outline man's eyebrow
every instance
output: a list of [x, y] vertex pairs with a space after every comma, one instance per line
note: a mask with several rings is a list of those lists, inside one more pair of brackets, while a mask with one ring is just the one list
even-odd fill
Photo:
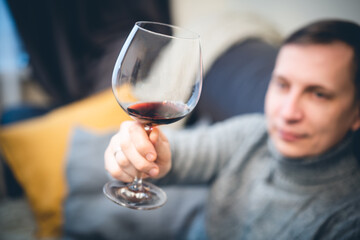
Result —
[[284, 76], [273, 73], [271, 77], [272, 79], [276, 79], [286, 81], [287, 81], [289, 80], [285, 77]]
[[330, 89], [324, 86], [318, 85], [310, 85], [306, 87], [307, 89], [312, 90], [320, 90], [325, 91], [330, 93], [331, 91], [332, 93], [332, 89]]
[[[307, 91], [313, 91], [315, 90], [322, 91], [327, 94], [330, 95], [334, 95], [336, 91], [336, 89], [332, 89], [332, 88], [326, 86], [326, 85], [313, 84], [309, 84], [304, 86]], [[273, 74], [271, 79], [274, 80], [283, 81], [287, 83], [291, 82], [289, 80], [289, 79], [284, 76], [280, 75]]]
[[338, 94], [337, 92], [331, 89], [318, 85], [311, 85], [306, 87], [306, 91], [310, 93], [318, 93], [323, 95], [327, 98], [330, 99], [334, 97]]

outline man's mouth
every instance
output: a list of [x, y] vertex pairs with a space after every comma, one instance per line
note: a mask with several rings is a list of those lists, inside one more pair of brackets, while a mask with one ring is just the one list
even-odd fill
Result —
[[305, 138], [306, 136], [306, 134], [299, 133], [295, 132], [282, 130], [278, 130], [278, 136], [283, 140], [289, 142], [293, 142], [301, 140]]

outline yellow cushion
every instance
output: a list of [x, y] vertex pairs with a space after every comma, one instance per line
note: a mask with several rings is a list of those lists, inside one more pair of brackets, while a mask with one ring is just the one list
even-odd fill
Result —
[[[61, 235], [63, 221], [62, 208], [63, 201], [66, 195], [65, 168], [64, 160], [66, 155], [67, 146], [71, 130], [75, 126], [83, 126], [98, 131], [107, 131], [111, 129], [117, 129], [122, 121], [129, 118], [116, 101], [110, 89], [83, 100], [68, 105], [55, 110], [43, 116], [4, 127], [0, 129], [0, 148], [5, 159], [13, 172], [15, 177], [23, 188], [31, 206], [38, 226], [37, 233], [37, 237], [57, 237]], [[128, 95], [128, 89], [122, 89], [123, 93]]]

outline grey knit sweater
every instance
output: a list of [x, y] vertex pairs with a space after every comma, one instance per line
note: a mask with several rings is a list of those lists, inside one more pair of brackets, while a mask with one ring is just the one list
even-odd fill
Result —
[[206, 228], [209, 239], [274, 239], [281, 240], [304, 239], [360, 239], [360, 168], [351, 150], [351, 135], [328, 152], [318, 157], [299, 159], [291, 159], [281, 156], [273, 146], [267, 134], [265, 120], [262, 115], [255, 114], [231, 119], [223, 123], [197, 129], [184, 131], [169, 137], [171, 143], [173, 155], [173, 168], [163, 181], [168, 183], [195, 184], [207, 184], [211, 186], [206, 213]]

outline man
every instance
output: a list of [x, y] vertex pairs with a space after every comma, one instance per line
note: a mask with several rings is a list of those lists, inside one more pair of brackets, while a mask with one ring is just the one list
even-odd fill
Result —
[[148, 137], [141, 126], [134, 122], [126, 122], [122, 124], [119, 133], [113, 137], [105, 153], [105, 166], [112, 176], [123, 181], [132, 181], [138, 170], [153, 178], [163, 178], [158, 182], [171, 183], [208, 184], [211, 188], [206, 211], [206, 227], [207, 237], [213, 239], [360, 239], [360, 165], [353, 152], [353, 132], [360, 128], [360, 73], [359, 69], [360, 47], [360, 26], [346, 21], [328, 20], [311, 24], [294, 33], [285, 41], [280, 50], [266, 96], [265, 105], [265, 115], [252, 115], [236, 117], [212, 126], [170, 134], [169, 139], [156, 127]]

